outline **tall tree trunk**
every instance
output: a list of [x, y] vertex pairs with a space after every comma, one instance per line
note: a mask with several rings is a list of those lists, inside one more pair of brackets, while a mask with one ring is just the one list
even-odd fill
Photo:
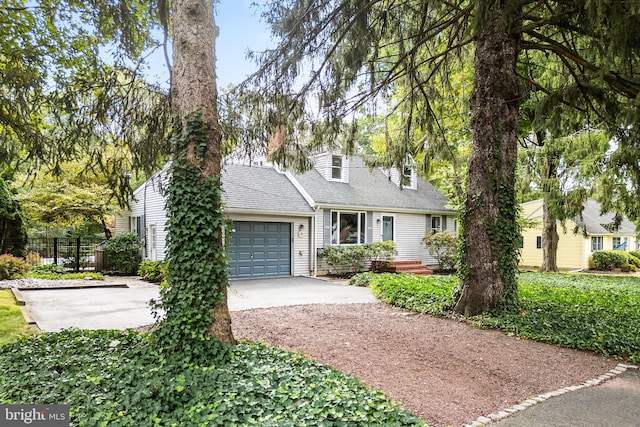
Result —
[[[183, 129], [187, 128], [186, 117], [198, 112], [202, 121], [203, 127], [206, 131], [206, 149], [200, 159], [201, 147], [194, 141], [188, 142], [185, 149], [187, 160], [200, 168], [202, 182], [219, 175], [221, 171], [221, 131], [218, 123], [216, 78], [215, 69], [215, 39], [217, 35], [217, 28], [214, 21], [213, 4], [212, 0], [174, 0], [173, 5], [173, 62], [171, 92], [171, 105], [173, 116], [181, 120]], [[213, 307], [214, 319], [208, 330], [221, 342], [234, 343], [227, 301], [227, 280], [222, 283], [213, 283], [209, 285], [217, 287], [221, 301]], [[208, 239], [212, 236], [219, 236], [213, 244], [218, 246], [223, 252], [222, 229], [217, 230], [202, 230], [202, 244], [209, 244]], [[216, 200], [201, 201], [212, 209], [220, 210]], [[199, 227], [220, 227], [224, 222], [218, 220], [218, 224], [197, 225]], [[218, 262], [215, 260], [193, 260], [193, 263], [204, 262]], [[198, 218], [187, 217], [185, 221], [198, 221]], [[220, 259], [225, 259], [221, 254]]]
[[475, 41], [475, 77], [471, 101], [472, 115], [473, 145], [469, 163], [468, 189], [463, 218], [463, 264], [460, 272], [463, 286], [461, 295], [454, 308], [454, 312], [468, 316], [476, 315], [494, 306], [502, 299], [516, 299], [517, 285], [516, 279], [520, 237], [520, 232], [517, 224], [518, 208], [515, 192], [515, 172], [517, 156], [517, 130], [519, 106], [522, 100], [522, 90], [516, 72], [516, 61], [519, 51], [519, 35], [509, 30], [508, 26], [514, 24], [512, 17], [517, 15], [518, 11], [511, 11], [511, 16], [505, 16], [504, 1], [495, 1]]
[[[542, 240], [543, 260], [539, 271], [546, 272], [554, 272], [558, 271], [557, 262], [557, 252], [559, 237], [557, 230], [557, 221], [555, 216], [549, 206], [548, 197], [545, 195], [543, 202], [543, 223]], [[548, 152], [545, 156], [545, 172], [544, 181], [549, 186], [557, 177], [557, 172], [556, 157], [553, 152]], [[544, 190], [550, 191], [550, 187]]]

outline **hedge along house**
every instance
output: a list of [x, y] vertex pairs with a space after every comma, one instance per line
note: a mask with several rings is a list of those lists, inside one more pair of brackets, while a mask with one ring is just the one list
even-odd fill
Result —
[[[223, 168], [222, 179], [226, 213], [234, 225], [229, 234], [230, 278], [247, 278], [323, 274], [326, 270], [317, 255], [318, 248], [328, 245], [356, 245], [393, 239], [398, 250], [397, 259], [418, 260], [427, 265], [437, 264], [421, 243], [426, 232], [447, 230], [456, 233], [456, 212], [446, 208], [447, 199], [429, 183], [418, 176], [414, 168], [406, 168], [402, 173], [367, 167], [361, 158], [326, 153], [311, 158], [314, 168], [306, 173], [296, 173], [281, 170], [268, 163], [228, 159]], [[166, 167], [134, 191], [134, 198], [130, 203], [130, 211], [124, 212], [116, 218], [116, 232], [135, 231], [145, 244], [144, 259], [163, 260], [166, 254], [166, 229], [165, 198], [160, 188], [166, 184]]]
[[[628, 251], [635, 250], [637, 246], [637, 237], [636, 226], [623, 216], [622, 222], [616, 227], [614, 220], [615, 213], [602, 214], [600, 204], [593, 200], [589, 200], [584, 203], [584, 207], [581, 216], [566, 221], [565, 228], [558, 221], [558, 231], [559, 237], [557, 255], [557, 262], [558, 268], [567, 270], [588, 269], [592, 253], [598, 250], [607, 250], [618, 249]], [[542, 265], [542, 237], [543, 201], [541, 199], [522, 204], [522, 214], [526, 221], [533, 220], [536, 225], [530, 228], [523, 229], [522, 239], [523, 243], [520, 261], [521, 267], [538, 268]]]

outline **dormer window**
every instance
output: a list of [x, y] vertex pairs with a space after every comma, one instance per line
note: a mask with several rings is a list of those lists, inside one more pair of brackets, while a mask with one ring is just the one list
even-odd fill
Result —
[[401, 180], [402, 187], [412, 188], [413, 178], [413, 170], [410, 166], [405, 166], [403, 169]]
[[332, 164], [331, 173], [332, 179], [337, 180], [342, 180], [343, 176], [342, 172], [343, 166], [342, 156], [336, 155], [332, 155]]

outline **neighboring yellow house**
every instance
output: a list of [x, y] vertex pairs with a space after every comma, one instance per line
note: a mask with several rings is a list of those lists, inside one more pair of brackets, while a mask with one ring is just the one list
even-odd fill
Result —
[[[589, 199], [585, 204], [581, 217], [577, 217], [572, 220], [567, 220], [564, 229], [558, 221], [558, 228], [559, 239], [557, 257], [557, 268], [571, 270], [589, 268], [589, 260], [593, 252], [599, 250], [623, 249], [629, 251], [636, 249], [637, 235], [636, 226], [625, 217], [617, 229], [613, 229], [614, 213], [600, 214], [600, 203]], [[524, 219], [537, 221], [535, 227], [523, 230], [523, 245], [520, 260], [520, 266], [528, 268], [539, 268], [543, 261], [542, 238], [543, 201], [542, 199], [521, 204]], [[573, 233], [578, 226], [578, 234]]]

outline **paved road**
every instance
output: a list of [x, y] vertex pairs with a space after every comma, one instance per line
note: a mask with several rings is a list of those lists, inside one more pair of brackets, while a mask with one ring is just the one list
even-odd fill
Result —
[[[63, 329], [74, 327], [86, 329], [122, 329], [148, 325], [155, 321], [148, 302], [159, 297], [158, 286], [138, 281], [132, 283], [130, 288], [111, 287], [107, 288], [22, 290], [22, 294], [29, 312], [42, 331], [59, 331]], [[307, 277], [289, 277], [285, 278], [234, 281], [229, 291], [228, 302], [231, 311], [278, 306], [305, 304], [370, 303], [377, 301], [367, 288], [347, 286]]]

